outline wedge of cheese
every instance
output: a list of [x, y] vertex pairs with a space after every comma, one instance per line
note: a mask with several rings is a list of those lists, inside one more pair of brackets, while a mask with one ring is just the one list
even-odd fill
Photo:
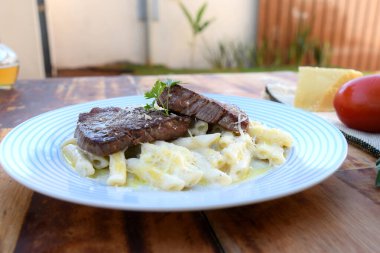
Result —
[[334, 97], [336, 93], [342, 85], [352, 79], [362, 76], [362, 73], [358, 71], [350, 69], [326, 68], [303, 66], [305, 67], [299, 67], [298, 82], [295, 96], [294, 105], [296, 107], [311, 111], [319, 112], [334, 111], [333, 103]]

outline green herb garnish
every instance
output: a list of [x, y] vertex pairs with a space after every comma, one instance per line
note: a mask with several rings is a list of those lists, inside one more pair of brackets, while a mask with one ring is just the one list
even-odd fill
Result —
[[376, 166], [377, 174], [375, 183], [376, 187], [380, 187], [380, 157], [376, 162]]
[[168, 99], [165, 104], [160, 100], [160, 96], [164, 90], [165, 88], [169, 88], [168, 95], [167, 97], [169, 97], [170, 87], [171, 87], [180, 83], [182, 82], [173, 80], [170, 79], [164, 80], [166, 81], [157, 80], [151, 90], [145, 93], [144, 96], [147, 99], [153, 99], [153, 101], [149, 104], [148, 102], [144, 107], [144, 109], [147, 110], [155, 109], [155, 105], [157, 104], [158, 100], [162, 106], [164, 110], [165, 115], [167, 116], [169, 115], [168, 104]]

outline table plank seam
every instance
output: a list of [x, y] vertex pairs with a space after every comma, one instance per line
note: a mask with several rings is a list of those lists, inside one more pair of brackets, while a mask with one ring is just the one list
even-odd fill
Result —
[[214, 229], [213, 228], [206, 214], [202, 211], [200, 212], [200, 216], [204, 223], [208, 231], [211, 238], [211, 239], [216, 247], [217, 251], [221, 253], [226, 253], [226, 252]]

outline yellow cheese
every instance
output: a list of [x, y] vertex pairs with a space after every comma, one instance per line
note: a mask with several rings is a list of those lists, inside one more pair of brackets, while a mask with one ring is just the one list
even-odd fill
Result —
[[333, 100], [336, 93], [343, 84], [355, 78], [362, 76], [362, 73], [358, 71], [350, 69], [327, 68], [313, 67], [299, 67], [298, 82], [295, 97], [294, 106], [311, 111], [334, 111]]

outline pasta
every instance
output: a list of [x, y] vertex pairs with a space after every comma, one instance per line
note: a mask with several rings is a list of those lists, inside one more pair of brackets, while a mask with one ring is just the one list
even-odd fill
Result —
[[[83, 158], [87, 159], [92, 164], [95, 169], [101, 169], [105, 168], [109, 166], [109, 164], [108, 160], [104, 157], [98, 156], [85, 151], [78, 148], [80, 147], [77, 146], [77, 142], [75, 138], [71, 138], [67, 140], [62, 144], [62, 148], [70, 144], [71, 144], [74, 146], [76, 146], [77, 151], [74, 151], [80, 153], [78, 154], [84, 157]], [[73, 150], [68, 150], [65, 152], [74, 152], [73, 148], [72, 146], [68, 148]], [[74, 154], [67, 154], [68, 157], [70, 157]], [[71, 164], [74, 161], [70, 161]]]
[[173, 144], [191, 149], [208, 147], [219, 140], [221, 135], [220, 133], [214, 133], [216, 134], [198, 135], [200, 136], [188, 137], [183, 137], [173, 141]]
[[97, 169], [103, 169], [108, 167], [109, 165], [109, 161], [104, 157], [95, 155], [88, 152], [84, 152], [89, 161], [92, 163], [94, 168]]
[[63, 145], [62, 151], [64, 155], [69, 162], [73, 167], [78, 174], [82, 176], [88, 176], [92, 175], [96, 172], [95, 171], [92, 164], [79, 149], [75, 144], [68, 144], [64, 146]]
[[195, 162], [196, 166], [202, 170], [203, 172], [203, 179], [204, 183], [209, 185], [213, 184], [220, 185], [228, 185], [232, 183], [232, 180], [230, 176], [221, 170], [220, 170], [213, 166], [212, 165], [204, 156], [200, 154], [195, 152], [194, 155], [196, 159]]
[[259, 159], [267, 159], [271, 165], [279, 165], [285, 162], [285, 149], [292, 147], [293, 140], [290, 134], [279, 129], [274, 128], [270, 128], [264, 125], [259, 122], [251, 121], [248, 133], [251, 137], [255, 138], [256, 144], [254, 148], [253, 155]]
[[225, 158], [223, 156], [220, 151], [210, 148], [206, 147], [208, 148], [199, 148], [192, 150], [195, 153], [201, 155], [206, 160], [210, 163], [211, 166], [220, 170], [222, 170], [226, 164]]
[[109, 169], [110, 173], [109, 177], [107, 180], [107, 184], [109, 185], [120, 186], [125, 184], [126, 182], [127, 172], [126, 159], [125, 161], [124, 151], [120, 151], [118, 152], [110, 155]]
[[189, 133], [190, 132], [192, 136], [205, 135], [207, 133], [208, 129], [208, 123], [205, 122], [200, 120], [197, 120], [192, 128], [189, 129]]
[[248, 174], [250, 167], [251, 158], [252, 154], [251, 153], [253, 149], [253, 142], [251, 138], [248, 134], [244, 134], [237, 137], [228, 137], [227, 141], [233, 141], [229, 145], [222, 149], [221, 153], [225, 157], [227, 164], [229, 168], [229, 174], [234, 182], [238, 181], [243, 178]]
[[259, 142], [264, 142], [270, 144], [274, 144], [288, 148], [291, 147], [293, 140], [290, 134], [280, 129], [274, 128], [270, 128], [256, 121], [250, 121], [250, 126], [248, 130], [248, 134], [252, 137], [255, 137], [256, 141]]
[[128, 168], [134, 173], [142, 179], [159, 188], [166, 190], [181, 190], [185, 187], [190, 187], [198, 183], [201, 179], [203, 175], [202, 171], [193, 164], [195, 159], [192, 152], [185, 148], [174, 144], [162, 141], [156, 141], [155, 144], [146, 143], [142, 144], [140, 159], [134, 158], [127, 159]]
[[122, 186], [127, 184], [129, 178], [135, 178], [141, 182], [163, 190], [176, 191], [192, 188], [197, 185], [219, 185], [223, 186], [238, 182], [247, 178], [251, 175], [258, 175], [258, 170], [262, 172], [271, 167], [283, 164], [286, 160], [286, 152], [293, 144], [293, 140], [290, 134], [282, 130], [268, 127], [256, 121], [251, 121], [249, 129], [246, 133], [237, 134], [227, 131], [213, 128], [208, 135], [209, 127], [207, 123], [198, 120], [190, 130], [190, 137], [182, 137], [171, 142], [161, 141], [141, 144], [141, 149], [138, 153], [132, 152], [133, 156], [129, 152], [122, 151], [112, 154], [108, 157], [101, 157], [82, 151], [77, 145], [75, 139], [70, 139], [63, 144], [62, 150], [66, 158], [78, 173], [83, 176], [94, 175], [94, 169], [109, 168], [109, 175], [106, 184], [114, 186]]

